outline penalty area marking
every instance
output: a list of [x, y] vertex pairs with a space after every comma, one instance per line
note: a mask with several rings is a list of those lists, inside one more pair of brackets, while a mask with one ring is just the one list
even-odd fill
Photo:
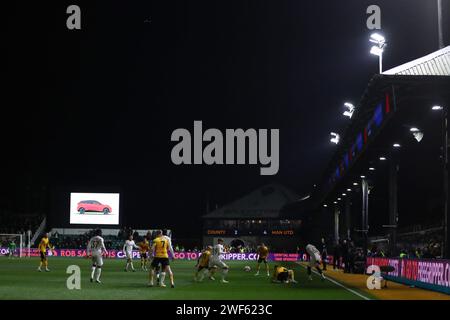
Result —
[[[371, 300], [371, 299], [361, 294], [354, 290], [349, 288], [341, 283], [329, 277], [325, 276], [325, 279], [333, 283], [338, 286], [339, 286], [356, 295], [364, 299], [365, 300]], [[319, 276], [319, 273], [316, 271], [312, 269], [312, 272], [317, 275]], [[305, 269], [307, 269], [307, 268], [298, 262], [296, 263]]]

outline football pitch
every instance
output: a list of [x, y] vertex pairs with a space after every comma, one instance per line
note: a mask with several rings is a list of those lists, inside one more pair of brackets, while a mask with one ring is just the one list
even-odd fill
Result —
[[[177, 260], [170, 263], [175, 276], [175, 288], [170, 288], [168, 275], [166, 279], [167, 288], [153, 287], [147, 287], [148, 279], [148, 272], [141, 271], [139, 261], [133, 261], [137, 272], [124, 272], [125, 260], [105, 259], [100, 284], [90, 282], [90, 260], [79, 258], [49, 258], [49, 265], [51, 272], [38, 272], [37, 267], [39, 263], [39, 258], [21, 258], [9, 259], [5, 257], [0, 257], [0, 300], [14, 299], [53, 300], [69, 299], [82, 300], [138, 299], [151, 300], [188, 300], [192, 299], [207, 300], [258, 300], [360, 300], [364, 298], [360, 294], [370, 299], [374, 297], [356, 290], [350, 290], [328, 280], [322, 281], [318, 276], [313, 274], [313, 280], [309, 282], [305, 269], [297, 264], [289, 263], [282, 264], [294, 270], [297, 284], [279, 284], [271, 283], [265, 272], [261, 272], [259, 276], [255, 276], [255, 262], [245, 261], [229, 261], [230, 271], [227, 278], [230, 282], [224, 285], [218, 281], [220, 277], [217, 273], [215, 281], [207, 279], [200, 283], [193, 282], [195, 261]], [[66, 282], [70, 274], [65, 273], [68, 265], [78, 265], [81, 270], [81, 290], [67, 290]], [[251, 266], [252, 270], [246, 273], [243, 269], [245, 265]]]

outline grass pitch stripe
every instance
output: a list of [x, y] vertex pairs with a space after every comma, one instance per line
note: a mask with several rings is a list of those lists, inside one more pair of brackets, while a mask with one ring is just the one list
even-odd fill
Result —
[[[341, 283], [329, 277], [325, 277], [325, 279], [331, 282], [336, 285], [341, 287], [354, 294], [364, 299], [365, 300], [371, 300], [371, 299], [361, 294], [354, 290], [349, 288]], [[319, 273], [316, 271], [312, 269], [312, 272], [317, 275], [319, 276]], [[306, 269], [307, 269], [305, 266], [300, 263], [298, 263], [300, 266]]]

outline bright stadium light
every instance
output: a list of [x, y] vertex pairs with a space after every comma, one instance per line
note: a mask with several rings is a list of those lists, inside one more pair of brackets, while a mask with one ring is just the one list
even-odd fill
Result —
[[339, 198], [337, 198], [338, 201], [342, 201], [341, 200], [340, 196]]
[[380, 48], [376, 46], [372, 46], [370, 52], [372, 54], [377, 56], [381, 56], [383, 52], [383, 49]]
[[358, 186], [358, 183], [355, 182], [354, 181], [353, 186]]
[[371, 47], [370, 53], [379, 57], [379, 72], [381, 75], [382, 71], [382, 57], [384, 49], [386, 45], [386, 41], [384, 37], [378, 33], [374, 33], [370, 36], [369, 40], [370, 42], [375, 44], [375, 45]]
[[434, 105], [433, 107], [432, 105], [432, 110], [442, 110], [443, 108], [443, 107], [438, 105]]
[[342, 196], [346, 196], [346, 193], [342, 193]]
[[337, 204], [337, 201], [332, 202], [335, 204]]
[[363, 175], [361, 175], [360, 178], [363, 178], [361, 179], [367, 178]]
[[345, 101], [344, 106], [345, 106], [347, 110], [345, 111], [344, 111], [343, 115], [348, 117], [351, 118], [354, 112], [355, 108], [355, 107], [352, 103], [346, 102]]
[[383, 44], [385, 43], [385, 39], [384, 36], [383, 36], [378, 33], [375, 33], [371, 34], [369, 41], [373, 43], [378, 44], [382, 43]]
[[388, 159], [385, 157], [379, 157], [379, 160], [384, 161]]
[[394, 143], [393, 146], [395, 148], [399, 148], [402, 146], [398, 143]]
[[410, 127], [410, 132], [418, 132], [421, 130], [417, 129], [419, 128], [413, 127], [411, 129]]
[[340, 139], [340, 135], [336, 133], [332, 132], [330, 133], [331, 137], [330, 142], [337, 144], [339, 143]]
[[375, 171], [375, 168], [374, 167], [370, 167], [369, 170], [371, 171]]
[[327, 207], [327, 204], [323, 204], [323, 207]]
[[347, 191], [350, 192], [353, 190], [349, 188], [348, 187]]
[[418, 141], [416, 142], [421, 142], [421, 141], [423, 138], [424, 134], [422, 132], [418, 131], [419, 132], [413, 132], [413, 134], [414, 138]]

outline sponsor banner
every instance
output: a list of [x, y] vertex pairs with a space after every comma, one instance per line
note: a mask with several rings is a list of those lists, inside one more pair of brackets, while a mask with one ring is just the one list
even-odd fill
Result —
[[4, 255], [8, 255], [9, 253], [9, 249], [7, 248], [1, 247], [0, 250], [0, 256]]
[[404, 259], [382, 258], [367, 258], [367, 265], [387, 266], [391, 266], [395, 268], [395, 270], [385, 275], [387, 279], [427, 289], [449, 293], [450, 293], [450, 260], [439, 260], [417, 259]]
[[[61, 249], [57, 248], [52, 251], [48, 250], [48, 256], [61, 257], [86, 257], [86, 249]], [[306, 255], [302, 255], [295, 253], [270, 253], [267, 260], [274, 261], [285, 261], [287, 262], [291, 261], [306, 260]], [[259, 258], [257, 253], [227, 253], [220, 256], [224, 260], [247, 261], [255, 261]], [[175, 252], [174, 259], [178, 260], [197, 260], [201, 254], [200, 252]], [[125, 259], [125, 254], [120, 250], [108, 250], [108, 258]], [[30, 248], [30, 257], [39, 257], [40, 255], [38, 248]], [[131, 256], [135, 259], [140, 259], [140, 255], [139, 251], [134, 250]], [[9, 252], [8, 248], [0, 248], [0, 255], [7, 255]], [[28, 247], [22, 250], [23, 257], [28, 255]]]

